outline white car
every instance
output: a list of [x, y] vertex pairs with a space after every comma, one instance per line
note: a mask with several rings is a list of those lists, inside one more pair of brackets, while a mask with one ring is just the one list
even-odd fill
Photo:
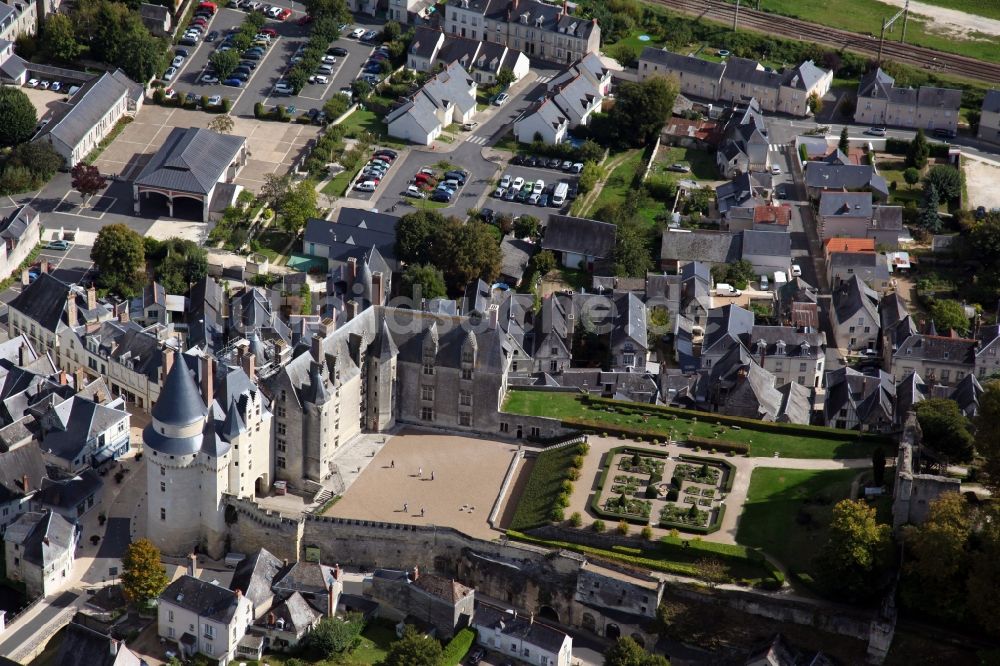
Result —
[[519, 191], [523, 186], [525, 181], [523, 177], [516, 177], [513, 182], [512, 188]]
[[375, 182], [371, 181], [365, 181], [357, 184], [354, 188], [358, 191], [367, 192], [374, 192], [377, 186]]
[[493, 104], [496, 106], [501, 106], [509, 100], [509, 95], [506, 93], [500, 93], [494, 100]]
[[424, 199], [424, 193], [420, 189], [413, 185], [409, 185], [404, 193], [405, 196], [413, 198], [417, 198]]
[[182, 65], [185, 59], [184, 56], [178, 55], [173, 58], [172, 63], [172, 67], [178, 68]]
[[498, 199], [503, 197], [506, 192], [507, 191], [505, 187], [497, 187], [493, 193], [493, 197]]
[[161, 77], [163, 81], [170, 81], [176, 74], [178, 70], [174, 67], [169, 67], [164, 73], [162, 77]]
[[268, 11], [267, 15], [272, 18], [276, 18], [280, 15], [283, 10], [281, 7], [275, 6]]
[[510, 187], [512, 179], [509, 174], [505, 174], [500, 181], [499, 186], [506, 189]]
[[330, 55], [326, 55], [322, 57], [322, 63], [327, 64], [335, 64], [337, 61], [336, 57]]
[[48, 89], [50, 85], [50, 82], [46, 80], [42, 80], [38, 85], [38, 88], [44, 90]]
[[802, 273], [801, 267], [797, 264], [793, 264], [791, 268], [791, 273], [793, 277], [801, 277]]
[[207, 104], [212, 107], [216, 106], [220, 106], [222, 103], [222, 97], [219, 95], [214, 95], [208, 99]]
[[218, 77], [212, 74], [206, 74], [201, 77], [201, 83], [206, 84], [218, 84], [219, 82]]
[[357, 39], [361, 38], [365, 34], [365, 30], [362, 28], [356, 28], [350, 32], [350, 37]]
[[322, 84], [327, 84], [329, 81], [329, 77], [325, 75], [314, 75], [309, 78], [309, 83]]
[[777, 165], [773, 165], [770, 167], [770, 171], [772, 175], [780, 175], [782, 172], [781, 167]]
[[26, 84], [27, 87], [33, 88], [37, 87], [39, 83], [39, 79], [31, 78]]
[[293, 94], [293, 88], [288, 82], [280, 81], [275, 84], [275, 92], [283, 94]]
[[317, 67], [317, 74], [322, 74], [331, 75], [333, 72], [333, 67], [327, 64], [323, 64]]
[[532, 193], [536, 195], [540, 195], [544, 189], [545, 185], [545, 181], [540, 179], [534, 183]]
[[53, 82], [50, 88], [50, 90], [59, 92], [61, 88], [61, 83], [57, 81], [58, 82]]

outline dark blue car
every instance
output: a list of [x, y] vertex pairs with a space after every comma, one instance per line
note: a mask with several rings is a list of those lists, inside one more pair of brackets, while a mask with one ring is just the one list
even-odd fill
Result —
[[224, 80], [223, 85], [240, 88], [243, 84], [243, 81], [238, 78], [231, 78]]

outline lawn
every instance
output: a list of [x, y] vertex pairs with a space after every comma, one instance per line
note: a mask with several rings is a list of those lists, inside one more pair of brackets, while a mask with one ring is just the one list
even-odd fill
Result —
[[[627, 153], [627, 157], [616, 166], [608, 176], [600, 192], [584, 216], [591, 216], [606, 205], [619, 204], [625, 201], [629, 195], [636, 173], [644, 169], [643, 150], [632, 150]], [[638, 211], [639, 216], [650, 226], [655, 225], [657, 216], [667, 215], [670, 211], [665, 203], [649, 198], [646, 205]]]
[[[626, 427], [653, 437], [666, 437], [672, 431], [679, 440], [689, 432], [695, 436], [712, 438], [720, 427], [716, 425], [717, 415], [680, 409], [647, 407], [635, 403], [615, 401], [592, 401], [579, 394], [510, 390], [502, 409], [506, 412], [554, 418], [597, 432], [604, 425], [610, 427]], [[739, 430], [729, 428], [721, 438], [731, 441], [750, 443], [752, 457], [773, 457], [776, 453], [782, 457], [812, 459], [849, 458], [869, 457], [873, 449], [881, 441], [854, 435], [846, 431], [820, 428], [796, 427], [787, 433], [770, 431], [762, 424], [760, 429], [754, 429], [753, 422], [745, 421]], [[817, 433], [813, 437], [801, 434], [803, 430]]]
[[271, 263], [279, 263], [285, 258], [288, 252], [293, 246], [297, 237], [282, 229], [270, 227], [264, 230], [257, 236], [256, 240], [259, 244], [258, 253], [267, 257]]
[[323, 194], [338, 197], [343, 197], [349, 185], [354, 176], [354, 172], [345, 170], [332, 178], [321, 190]]
[[[699, 180], [707, 180], [716, 181], [721, 179], [716, 163], [712, 155], [707, 151], [671, 146], [662, 146], [654, 164], [652, 172], [656, 173], [663, 172], [682, 178], [692, 177]], [[682, 163], [687, 165], [692, 169], [688, 175], [675, 172], [667, 172], [665, 168], [676, 163]]]
[[[890, 188], [890, 194], [889, 203], [893, 205], [905, 205], [907, 201], [914, 201], [918, 206], [921, 199], [921, 188], [919, 183], [911, 187], [904, 181], [903, 172], [906, 168], [904, 162], [885, 162], [880, 160], [879, 167], [879, 172], [885, 179]], [[895, 190], [892, 189], [892, 183], [895, 183]]]
[[[397, 640], [393, 624], [388, 621], [376, 620], [368, 624], [363, 632], [359, 644], [348, 654], [336, 658], [317, 661], [310, 661], [300, 657], [296, 657], [300, 662], [309, 666], [367, 666], [381, 663], [387, 654], [391, 643]], [[271, 666], [286, 666], [293, 657], [268, 653], [261, 662], [247, 661], [248, 666], [263, 664]]]
[[382, 117], [367, 109], [363, 110], [357, 109], [341, 123], [346, 128], [346, 136], [353, 137], [363, 131], [367, 131], [378, 137], [379, 144], [384, 146], [405, 147], [409, 144], [387, 136], [387, 129]]
[[813, 572], [813, 560], [823, 544], [834, 504], [848, 497], [852, 481], [859, 472], [851, 469], [822, 471], [767, 468], [757, 468], [752, 473], [748, 494], [738, 526], [737, 542], [745, 546], [758, 547], [784, 563], [793, 574]]
[[562, 483], [566, 476], [566, 471], [571, 465], [572, 459], [579, 454], [576, 445], [542, 451], [536, 459], [528, 481], [519, 499], [516, 511], [511, 521], [510, 529], [521, 531], [548, 524], [555, 499], [562, 490]]
[[409, 199], [410, 203], [417, 209], [428, 210], [438, 209], [448, 207], [450, 203], [431, 201], [428, 199]]
[[[883, 19], [892, 16], [900, 9], [896, 6], [874, 0], [840, 0], [836, 3], [822, 0], [763, 0], [760, 5], [762, 10], [876, 37], [880, 34]], [[924, 22], [911, 16], [907, 24], [906, 39], [908, 43], [994, 62], [1000, 62], [1000, 52], [994, 39], [984, 39], [976, 41], [959, 39], [952, 35], [928, 31]], [[971, 13], [996, 17], [1000, 12], [1000, 7], [995, 3], [986, 3], [975, 0], [930, 0], [935, 4], [948, 7], [958, 7]], [[732, 4], [736, 0], [727, 0]]]

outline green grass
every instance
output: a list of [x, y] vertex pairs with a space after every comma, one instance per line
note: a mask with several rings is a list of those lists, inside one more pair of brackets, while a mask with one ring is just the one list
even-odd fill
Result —
[[257, 236], [256, 240], [261, 244], [257, 252], [267, 257], [271, 263], [275, 263], [279, 260], [284, 258], [295, 242], [296, 236], [284, 230], [275, 228], [267, 228]]
[[409, 199], [415, 208], [425, 210], [430, 210], [448, 207], [451, 204], [443, 202], [431, 201], [428, 199]]
[[[690, 432], [696, 436], [712, 438], [719, 429], [712, 414], [675, 409], [646, 409], [634, 403], [611, 401], [592, 402], [584, 400], [582, 395], [569, 393], [555, 393], [520, 390], [510, 390], [503, 407], [505, 412], [560, 419], [566, 423], [599, 431], [603, 424], [609, 427], [628, 427], [653, 437], [665, 438], [673, 429], [675, 438], [682, 439]], [[870, 439], [847, 440], [843, 438], [846, 431], [837, 432], [803, 426], [788, 433], [776, 432], [753, 428], [753, 422], [748, 421], [739, 431], [729, 427], [721, 439], [749, 443], [754, 457], [772, 457], [776, 453], [783, 457], [808, 459], [859, 458], [868, 457], [878, 442]], [[799, 429], [817, 433], [813, 437], [801, 434]], [[607, 411], [606, 405], [615, 405], [611, 412]]]
[[379, 144], [385, 146], [405, 147], [409, 144], [396, 139], [389, 137], [387, 133], [387, 127], [382, 118], [368, 109], [363, 110], [357, 109], [341, 123], [346, 128], [347, 136], [355, 136], [363, 131], [367, 131], [378, 137]]
[[[606, 205], [621, 204], [629, 196], [635, 175], [645, 167], [643, 159], [644, 154], [642, 150], [631, 150], [625, 159], [614, 168], [608, 176], [600, 192], [584, 215], [592, 215]], [[666, 203], [649, 198], [645, 206], [638, 210], [639, 217], [650, 226], [656, 225], [656, 217], [670, 213]]]
[[[390, 621], [382, 620], [376, 620], [368, 624], [362, 633], [359, 643], [349, 654], [343, 655], [330, 659], [311, 661], [300, 656], [295, 658], [308, 666], [371, 666], [382, 662], [387, 654], [391, 644], [397, 640], [394, 627]], [[272, 666], [285, 666], [294, 658], [289, 655], [281, 655], [268, 653], [261, 662], [253, 661], [247, 661], [248, 666], [259, 666], [265, 664]]]
[[[858, 33], [879, 36], [883, 19], [894, 15], [900, 8], [874, 0], [839, 0], [835, 3], [821, 0], [763, 0], [760, 5], [762, 10], [793, 17]], [[924, 22], [917, 19], [911, 14], [907, 27], [906, 39], [908, 43], [994, 62], [1000, 62], [1000, 49], [996, 49], [996, 40], [983, 35], [981, 40], [959, 39], [952, 35], [929, 31]], [[995, 3], [986, 3], [975, 0], [930, 0], [939, 6], [968, 8], [963, 10], [971, 13], [999, 17], [1000, 7]], [[886, 36], [891, 39], [898, 39], [900, 22], [894, 33]]]
[[548, 524], [554, 501], [561, 491], [561, 485], [566, 476], [566, 470], [570, 468], [572, 459], [578, 454], [577, 446], [568, 446], [555, 449], [545, 450], [537, 456], [528, 481], [520, 498], [509, 529], [521, 531]]
[[[699, 180], [710, 180], [715, 181], [721, 179], [716, 163], [711, 153], [706, 151], [681, 147], [664, 146], [661, 150], [651, 172], [656, 173], [664, 172], [683, 178], [692, 177]], [[676, 163], [685, 163], [692, 169], [689, 174], [665, 171], [666, 167]]]
[[344, 196], [349, 185], [354, 175], [354, 172], [345, 170], [335, 176], [320, 190], [325, 194], [338, 197]]
[[[737, 542], [747, 546], [760, 548], [786, 565], [792, 573], [812, 573], [813, 562], [826, 538], [826, 532], [834, 504], [848, 497], [850, 486], [858, 470], [829, 470], [823, 471], [765, 468], [757, 468], [752, 473], [748, 494], [738, 526]], [[802, 524], [800, 513], [810, 515], [809, 524]]]

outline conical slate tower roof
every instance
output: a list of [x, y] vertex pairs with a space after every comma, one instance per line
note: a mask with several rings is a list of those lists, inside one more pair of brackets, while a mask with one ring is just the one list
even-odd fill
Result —
[[220, 434], [226, 441], [231, 442], [241, 434], [245, 429], [245, 425], [238, 411], [236, 401], [231, 401], [224, 421], [220, 430]]
[[173, 365], [161, 391], [160, 396], [152, 411], [152, 416], [155, 420], [168, 425], [183, 426], [193, 423], [203, 418], [207, 412], [197, 385], [191, 373], [182, 359], [178, 359]]

